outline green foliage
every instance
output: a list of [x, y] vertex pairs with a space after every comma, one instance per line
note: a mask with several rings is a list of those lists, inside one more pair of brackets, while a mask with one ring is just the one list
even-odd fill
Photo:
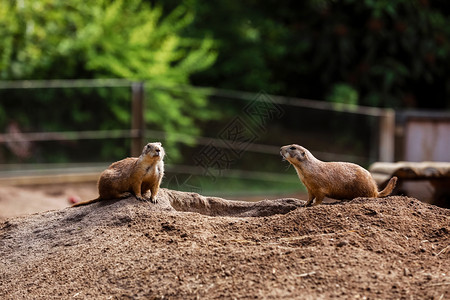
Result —
[[[209, 67], [214, 61], [216, 57], [214, 42], [210, 37], [194, 38], [187, 38], [180, 33], [194, 20], [194, 13], [183, 5], [178, 6], [162, 18], [162, 7], [152, 6], [142, 0], [103, 0], [86, 2], [82, 0], [62, 1], [45, 0], [21, 1], [5, 0], [0, 3], [0, 79], [6, 80], [17, 79], [103, 78], [124, 78], [142, 80], [151, 84], [146, 93], [147, 102], [145, 116], [149, 127], [166, 131], [169, 143], [174, 142], [173, 133], [198, 133], [199, 129], [194, 120], [199, 118], [206, 119], [216, 116], [206, 110], [206, 96], [171, 93], [170, 88], [181, 84], [188, 85], [190, 76]], [[123, 99], [130, 99], [129, 90], [122, 89], [113, 91], [102, 90], [95, 91], [96, 96], [109, 99], [106, 108], [94, 103], [91, 110], [77, 106], [86, 106], [69, 95], [74, 91], [66, 91], [62, 94], [66, 100], [58, 105], [71, 111], [71, 115], [68, 119], [78, 124], [88, 123], [102, 115], [99, 111], [104, 110], [108, 111], [108, 116], [114, 116], [114, 125], [106, 118], [100, 125], [101, 129], [128, 128], [130, 122], [129, 105], [124, 108]], [[67, 130], [67, 122], [58, 123], [58, 115], [43, 126], [47, 130]], [[61, 128], [53, 128], [54, 124], [63, 124]], [[15, 106], [13, 101], [8, 109], [14, 110]], [[4, 103], [0, 103], [0, 115], [2, 112]], [[48, 93], [61, 93], [55, 90]]]
[[81, 75], [95, 77], [109, 76], [124, 78], [150, 79], [161, 84], [187, 83], [189, 75], [204, 69], [211, 65], [215, 58], [215, 53], [211, 50], [213, 46], [211, 39], [198, 40], [185, 38], [179, 35], [179, 31], [188, 25], [193, 19], [193, 14], [181, 5], [165, 18], [161, 18], [161, 7], [152, 8], [138, 0], [96, 1], [88, 4], [84, 1], [76, 0], [70, 2], [46, 0], [16, 2], [12, 1], [2, 2], [0, 19], [3, 39], [1, 73], [2, 79], [10, 79], [45, 78], [62, 78]]
[[[281, 1], [269, 0], [263, 2], [233, 0], [208, 2], [190, 1], [197, 12], [195, 20], [188, 29], [189, 33], [199, 37], [210, 32], [218, 42], [219, 55], [214, 67], [194, 76], [195, 82], [204, 85], [258, 92], [262, 89], [270, 93], [318, 99], [325, 99], [334, 85], [343, 83], [353, 87], [359, 94], [359, 103], [365, 105], [396, 107], [441, 108], [450, 107], [450, 85], [448, 79], [450, 48], [450, 1], [398, 0], [338, 0]], [[177, 5], [179, 0], [166, 0], [163, 5], [170, 7]]]
[[328, 101], [334, 103], [336, 108], [341, 108], [342, 104], [346, 104], [346, 108], [348, 105], [352, 105], [356, 107], [357, 104], [358, 106], [358, 100], [359, 96], [357, 91], [354, 88], [347, 84], [343, 83], [338, 83], [333, 86], [333, 87], [331, 91], [328, 95], [326, 99]]

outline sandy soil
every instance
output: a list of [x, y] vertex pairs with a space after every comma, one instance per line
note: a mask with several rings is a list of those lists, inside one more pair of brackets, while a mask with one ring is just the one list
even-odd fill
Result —
[[70, 198], [86, 200], [96, 198], [98, 195], [96, 184], [94, 181], [89, 183], [78, 183], [51, 185], [27, 186], [22, 187], [10, 186], [0, 186], [0, 220], [13, 217], [56, 209], [61, 209], [71, 205]]
[[[0, 186], [0, 221], [11, 217], [15, 217], [40, 212], [44, 212], [50, 210], [61, 209], [72, 205], [71, 199], [81, 201], [97, 198], [98, 194], [96, 182], [84, 182], [80, 183], [50, 184], [43, 185], [9, 186]], [[244, 196], [242, 197], [235, 197], [234, 200], [248, 201], [255, 202], [261, 200], [261, 196]], [[301, 199], [306, 199], [308, 195], [303, 192], [299, 192], [289, 195], [283, 195], [286, 196]], [[264, 199], [277, 199], [280, 195], [265, 195]], [[332, 203], [333, 199], [325, 199], [325, 202]]]
[[268, 200], [254, 203], [233, 201], [162, 189], [158, 204], [139, 202], [131, 198], [118, 201], [107, 201], [77, 208], [67, 208], [7, 219], [0, 223], [0, 252], [2, 256], [0, 267], [0, 299], [46, 299], [50, 298], [75, 299], [329, 299], [450, 299], [450, 210], [423, 203], [413, 198], [391, 197], [380, 199], [359, 198], [348, 202], [307, 208], [302, 207], [304, 201], [293, 199]]

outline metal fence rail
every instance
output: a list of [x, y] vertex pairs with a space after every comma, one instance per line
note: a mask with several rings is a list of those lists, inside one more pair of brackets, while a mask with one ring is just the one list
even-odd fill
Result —
[[[158, 139], [164, 139], [166, 135], [163, 131], [146, 129], [144, 117], [144, 99], [145, 89], [165, 89], [173, 91], [188, 93], [194, 93], [211, 97], [219, 97], [223, 100], [257, 101], [265, 101], [263, 99], [256, 97], [254, 93], [199, 87], [180, 86], [174, 87], [167, 87], [130, 79], [94, 79], [80, 80], [54, 80], [0, 81], [0, 89], [4, 90], [13, 89], [44, 89], [77, 88], [130, 87], [130, 108], [131, 120], [130, 129], [100, 130], [57, 132], [35, 132], [15, 134], [7, 133], [0, 134], [0, 144], [11, 143], [51, 141], [108, 139], [128, 138], [132, 140], [130, 152], [132, 156], [138, 156], [145, 142], [145, 136], [151, 136]], [[379, 156], [374, 159], [389, 162], [394, 160], [394, 139], [395, 115], [393, 110], [343, 104], [337, 104], [313, 100], [272, 95], [267, 95], [275, 104], [294, 108], [302, 108], [334, 112], [342, 112], [378, 118], [379, 122], [375, 132], [379, 132], [377, 144]], [[220, 137], [190, 136], [180, 134], [176, 136], [181, 144], [185, 138], [193, 139], [197, 145], [208, 145], [213, 143], [219, 147], [232, 149], [238, 147], [234, 142]], [[249, 152], [278, 155], [279, 145], [270, 145], [262, 143], [252, 142], [245, 150]], [[352, 155], [321, 152], [314, 152], [325, 159], [352, 161], [362, 160], [364, 158]], [[245, 176], [250, 173], [252, 177], [270, 178], [268, 174], [261, 175], [262, 173], [236, 170], [232, 172], [224, 172], [222, 176]], [[199, 167], [173, 166], [171, 171], [175, 173], [191, 172], [199, 173]], [[275, 177], [280, 175], [275, 175], [271, 180], [277, 180]]]

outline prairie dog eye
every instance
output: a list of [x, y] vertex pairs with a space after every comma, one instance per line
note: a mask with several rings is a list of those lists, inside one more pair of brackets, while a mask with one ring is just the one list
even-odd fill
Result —
[[288, 149], [292, 150], [296, 150], [297, 149], [293, 146]]

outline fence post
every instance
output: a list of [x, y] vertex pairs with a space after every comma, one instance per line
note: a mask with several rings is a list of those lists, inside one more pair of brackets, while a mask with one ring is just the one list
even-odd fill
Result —
[[385, 109], [383, 114], [380, 116], [379, 127], [379, 161], [386, 162], [394, 162], [395, 144], [395, 111], [391, 109]]
[[131, 87], [132, 93], [132, 110], [131, 129], [132, 133], [131, 150], [131, 156], [136, 157], [140, 155], [145, 142], [145, 132], [144, 109], [144, 82], [133, 82]]

